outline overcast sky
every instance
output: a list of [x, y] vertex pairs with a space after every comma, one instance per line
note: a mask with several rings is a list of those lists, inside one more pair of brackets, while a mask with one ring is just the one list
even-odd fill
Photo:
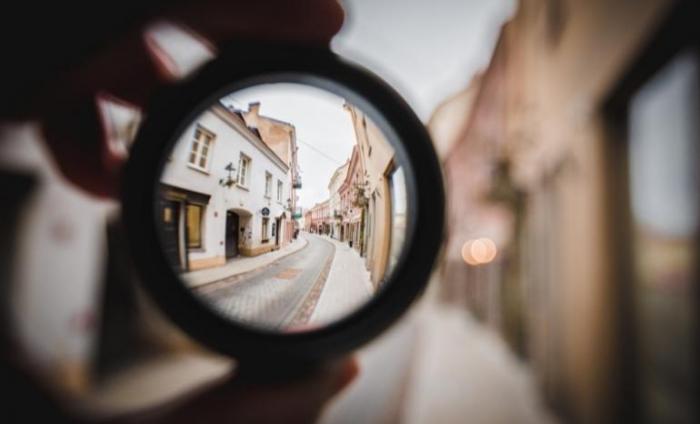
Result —
[[422, 120], [427, 121], [435, 107], [448, 96], [466, 87], [474, 73], [485, 67], [488, 63], [502, 23], [511, 16], [515, 8], [515, 0], [342, 0], [347, 13], [345, 25], [332, 42], [332, 50], [370, 69], [385, 79], [407, 99]]
[[285, 84], [265, 84], [234, 93], [223, 100], [224, 105], [232, 104], [238, 109], [247, 111], [250, 102], [260, 102], [260, 114], [266, 116], [288, 122], [295, 126], [298, 146], [298, 161], [302, 177], [302, 189], [297, 191], [299, 198], [299, 205], [305, 209], [328, 198], [328, 184], [333, 172], [350, 157], [355, 138], [349, 113], [343, 107], [344, 99], [326, 91], [308, 86], [284, 83]]

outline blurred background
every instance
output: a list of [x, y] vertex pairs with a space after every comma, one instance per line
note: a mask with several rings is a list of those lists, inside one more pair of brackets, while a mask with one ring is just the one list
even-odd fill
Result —
[[[346, 0], [346, 23], [331, 48], [376, 72], [399, 90], [429, 127], [442, 163], [448, 199], [445, 243], [427, 293], [395, 327], [358, 352], [360, 377], [325, 409], [321, 422], [468, 422], [477, 423], [616, 422], [695, 423], [698, 419], [698, 315], [700, 86], [698, 8], [693, 1], [463, 0]], [[60, 174], [33, 125], [4, 125], [0, 131], [2, 231], [8, 241], [0, 253], [3, 306], [23, 356], [47, 382], [68, 396], [78, 407], [105, 414], [132, 410], [167, 400], [227, 372], [231, 362], [199, 347], [165, 320], [140, 290], [122, 248], [118, 203], [93, 198], [68, 183]], [[105, 101], [103, 111], [110, 120], [110, 144], [125, 155], [139, 121], [139, 114], [116, 102]], [[163, 24], [152, 33], [171, 53], [186, 52], [175, 64], [183, 70], [208, 57], [205, 49]]]

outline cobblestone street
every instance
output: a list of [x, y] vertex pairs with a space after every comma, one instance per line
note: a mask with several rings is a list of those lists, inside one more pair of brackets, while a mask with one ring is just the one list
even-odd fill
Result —
[[310, 293], [325, 276], [323, 271], [333, 259], [335, 247], [333, 243], [314, 235], [306, 235], [308, 242], [306, 247], [266, 266], [242, 275], [238, 275], [197, 289], [198, 294], [214, 304], [223, 313], [240, 321], [271, 328], [285, 327], [293, 323], [299, 324], [297, 316], [302, 313], [301, 309]]

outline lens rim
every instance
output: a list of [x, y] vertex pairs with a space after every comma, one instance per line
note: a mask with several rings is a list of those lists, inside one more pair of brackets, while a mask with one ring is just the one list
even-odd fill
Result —
[[[206, 65], [195, 75], [155, 96], [140, 127], [124, 172], [122, 198], [124, 220], [132, 256], [146, 290], [165, 314], [194, 339], [219, 352], [250, 362], [262, 362], [286, 360], [311, 361], [335, 357], [351, 351], [379, 334], [399, 318], [426, 287], [443, 236], [444, 220], [444, 190], [439, 163], [426, 128], [400, 96], [378, 77], [354, 64], [347, 62], [325, 48], [274, 43], [238, 42], [223, 48], [217, 59]], [[359, 106], [384, 131], [393, 131], [402, 148], [407, 167], [406, 178], [410, 215], [407, 224], [407, 243], [401, 258], [382, 289], [369, 302], [347, 317], [310, 331], [281, 333], [235, 323], [211, 308], [183, 284], [163, 252], [157, 221], [157, 196], [163, 161], [175, 140], [201, 111], [207, 99], [238, 81], [254, 79], [267, 74], [301, 74], [336, 83], [359, 96], [352, 103], [367, 101]]]

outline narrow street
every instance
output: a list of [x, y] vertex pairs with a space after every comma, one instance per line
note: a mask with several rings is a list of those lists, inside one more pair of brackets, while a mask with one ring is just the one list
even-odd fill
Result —
[[297, 316], [301, 314], [304, 302], [316, 286], [324, 283], [336, 249], [332, 243], [312, 234], [305, 234], [309, 244], [302, 249], [259, 269], [216, 282], [197, 289], [198, 294], [210, 301], [223, 313], [240, 321], [270, 328], [286, 327], [292, 324], [299, 324]]

